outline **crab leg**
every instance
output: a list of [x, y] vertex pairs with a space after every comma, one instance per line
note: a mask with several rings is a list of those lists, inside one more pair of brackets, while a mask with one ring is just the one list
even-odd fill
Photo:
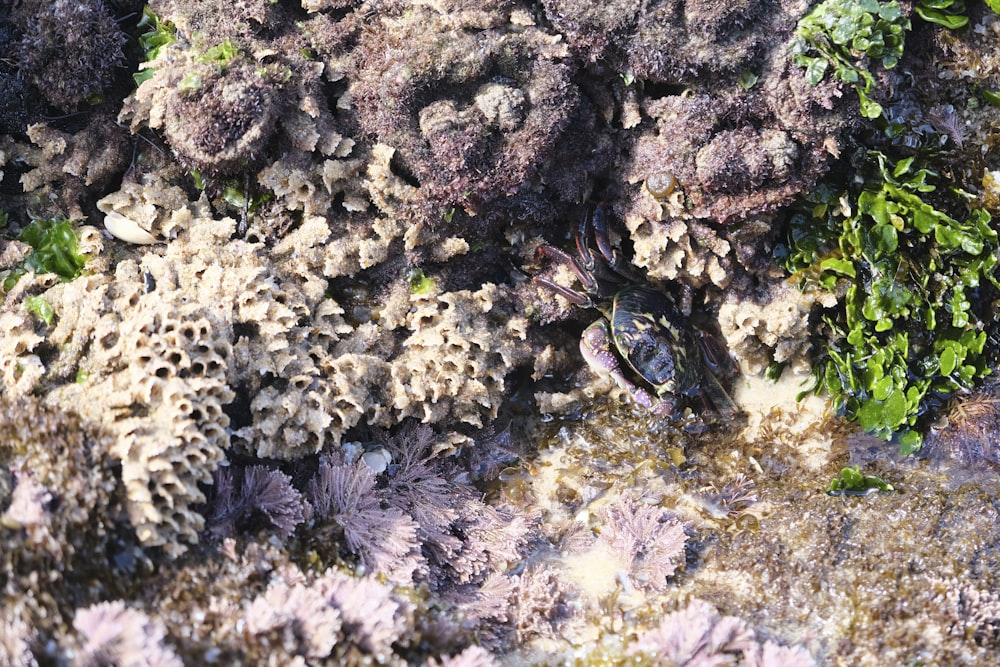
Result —
[[699, 337], [704, 367], [705, 365], [702, 381], [703, 388], [709, 399], [721, 415], [730, 416], [737, 414], [739, 410], [735, 403], [718, 378], [720, 374], [731, 372], [733, 362], [715, 336], [699, 329], [695, 334]]
[[[581, 266], [577, 259], [560, 249], [549, 245], [538, 247], [537, 253], [551, 260], [567, 265], [574, 272], [581, 283], [586, 292], [597, 292], [599, 287], [596, 278]], [[548, 279], [538, 278], [537, 282], [562, 296], [573, 303], [582, 307], [593, 307], [594, 303], [592, 299], [584, 294], [557, 284]]]
[[596, 260], [587, 242], [592, 226], [592, 214], [589, 210], [585, 210], [581, 216], [575, 239], [578, 253], [584, 266], [590, 272], [594, 271], [596, 264]]
[[593, 214], [590, 219], [598, 249], [603, 257], [613, 266], [616, 266], [619, 262], [617, 254], [611, 245], [609, 232], [606, 220], [605, 211], [603, 205], [599, 204], [594, 208]]
[[617, 359], [611, 349], [609, 338], [610, 334], [607, 324], [604, 320], [599, 320], [585, 329], [581, 337], [580, 347], [582, 355], [590, 367], [599, 374], [611, 377], [618, 386], [629, 393], [638, 404], [656, 414], [671, 415], [674, 406], [672, 402], [657, 399], [646, 390], [636, 385], [627, 379], [622, 371]]
[[707, 370], [704, 374], [702, 387], [719, 414], [726, 417], [731, 417], [739, 413], [739, 409], [729, 394], [713, 372]]
[[[620, 282], [622, 278], [632, 282], [640, 283], [644, 280], [623, 261], [611, 244], [610, 235], [604, 206], [598, 203], [590, 214], [585, 213], [581, 221], [577, 236], [577, 246], [586, 267], [591, 272], [613, 281]], [[587, 244], [586, 240], [590, 235], [591, 229], [597, 245], [598, 250], [606, 263], [598, 265], [592, 251]]]
[[574, 290], [565, 287], [545, 278], [536, 277], [534, 281], [549, 290], [563, 297], [575, 305], [584, 308], [591, 308], [596, 306], [592, 300], [587, 296]]

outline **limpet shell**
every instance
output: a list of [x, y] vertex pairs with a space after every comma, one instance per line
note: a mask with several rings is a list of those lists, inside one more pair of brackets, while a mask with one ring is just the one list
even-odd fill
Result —
[[674, 190], [677, 184], [677, 180], [673, 173], [666, 171], [661, 172], [655, 172], [649, 175], [646, 180], [646, 188], [653, 197], [657, 199], [664, 199], [670, 195]]
[[110, 212], [105, 215], [104, 224], [106, 229], [113, 236], [124, 241], [135, 244], [152, 244], [158, 242], [158, 239], [134, 221], [116, 212]]

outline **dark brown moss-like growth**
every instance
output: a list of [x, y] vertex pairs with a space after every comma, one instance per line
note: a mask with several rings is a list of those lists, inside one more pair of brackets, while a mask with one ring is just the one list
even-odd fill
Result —
[[282, 106], [274, 79], [248, 62], [240, 59], [222, 68], [211, 62], [197, 64], [186, 72], [178, 87], [170, 90], [164, 129], [166, 137], [181, 160], [209, 174], [229, 173], [256, 159], [273, 134]]
[[605, 57], [609, 48], [618, 48], [635, 29], [637, 19], [643, 5], [639, 0], [613, 0], [609, 2], [595, 3], [577, 0], [542, 0], [547, 18], [551, 21], [555, 28], [565, 35], [571, 47], [578, 51], [585, 60], [593, 62]]
[[398, 166], [418, 181], [428, 214], [438, 215], [454, 206], [481, 215], [491, 203], [505, 198], [525, 196], [537, 185], [538, 171], [557, 143], [580, 99], [571, 79], [573, 69], [563, 61], [564, 50], [556, 38], [532, 26], [513, 26], [516, 17], [508, 6], [474, 10], [451, 1], [438, 11], [426, 6], [410, 7], [401, 15], [383, 16], [360, 35], [355, 57], [357, 72], [350, 91], [363, 130], [397, 149]]
[[744, 220], [752, 216], [773, 211], [811, 188], [825, 171], [827, 158], [836, 151], [838, 134], [847, 127], [846, 116], [833, 112], [820, 112], [812, 125], [796, 125], [793, 120], [807, 112], [798, 106], [811, 106], [814, 100], [797, 100], [785, 90], [765, 91], [737, 91], [672, 96], [648, 101], [645, 111], [657, 121], [655, 131], [643, 133], [637, 140], [632, 159], [632, 179], [638, 181], [663, 172], [673, 173], [683, 193], [687, 210], [696, 217], [714, 219], [724, 223]]
[[[729, 224], [770, 213], [810, 189], [825, 170], [828, 154], [837, 152], [838, 140], [852, 116], [834, 103], [835, 86], [807, 86], [799, 68], [791, 65], [786, 43], [797, 17], [797, 10], [769, 0], [697, 0], [693, 2], [667, 0], [645, 4], [623, 0], [599, 7], [575, 0], [543, 0], [547, 16], [581, 58], [592, 63], [594, 71], [607, 76], [615, 72], [623, 77], [613, 95], [621, 98], [621, 122], [626, 129], [636, 128], [624, 136], [632, 148], [625, 157], [624, 180], [633, 185], [668, 174], [677, 180], [676, 206], [668, 206], [668, 215], [691, 214], [698, 218]], [[650, 211], [639, 210], [650, 202], [622, 203], [623, 214], [647, 218]], [[627, 187], [613, 198], [636, 199]], [[658, 225], [662, 215], [655, 213], [648, 222]], [[672, 273], [666, 265], [659, 272]]]
[[773, 0], [701, 0], [693, 2], [674, 0], [645, 3], [628, 0], [600, 4], [577, 0], [542, 0], [547, 16], [566, 37], [571, 46], [590, 62], [604, 61], [613, 69], [646, 81], [665, 82], [689, 81], [701, 74], [736, 74], [759, 60], [772, 37], [775, 25], [789, 19]]
[[694, 75], [707, 73], [736, 74], [755, 63], [772, 40], [775, 23], [788, 19], [773, 0], [701, 0], [693, 2], [674, 0], [652, 5], [639, 19], [636, 31], [627, 48], [627, 64], [637, 77], [657, 81], [685, 80]]
[[236, 0], [232, 2], [218, 2], [195, 0], [151, 0], [148, 4], [157, 16], [168, 17], [182, 34], [191, 35], [196, 34], [208, 44], [217, 44], [228, 38], [240, 37], [242, 42], [254, 34], [286, 27], [293, 19], [286, 10], [286, 4], [267, 0]]
[[114, 82], [116, 69], [124, 65], [123, 45], [127, 39], [101, 0], [27, 0], [17, 4], [11, 18], [23, 34], [17, 55], [21, 76], [35, 85], [47, 102], [61, 109], [72, 109], [85, 101], [106, 91]]
[[72, 616], [74, 607], [89, 604], [117, 593], [114, 563], [109, 560], [128, 547], [114, 542], [128, 533], [119, 530], [115, 518], [120, 499], [118, 482], [105, 454], [110, 444], [108, 437], [72, 413], [44, 406], [35, 399], [16, 400], [0, 398], [0, 468], [15, 481], [9, 504], [0, 515], [0, 586], [3, 590], [2, 605], [8, 618], [11, 614], [25, 618], [42, 634], [53, 631]]

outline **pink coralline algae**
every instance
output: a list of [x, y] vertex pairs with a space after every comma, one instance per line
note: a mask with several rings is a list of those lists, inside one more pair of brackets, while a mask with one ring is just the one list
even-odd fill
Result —
[[664, 616], [658, 627], [642, 632], [628, 650], [629, 655], [649, 659], [657, 666], [711, 667], [731, 663], [742, 658], [741, 664], [756, 667], [816, 667], [816, 662], [802, 649], [783, 647], [768, 641], [761, 645], [755, 639], [755, 633], [740, 619], [729, 616], [722, 616], [708, 603], [696, 600], [683, 609]]

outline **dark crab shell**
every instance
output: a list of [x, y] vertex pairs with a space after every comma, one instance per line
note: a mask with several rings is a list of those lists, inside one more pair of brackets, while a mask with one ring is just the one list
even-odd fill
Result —
[[698, 343], [694, 335], [684, 324], [684, 319], [676, 305], [665, 295], [649, 287], [636, 285], [623, 288], [614, 297], [609, 318], [611, 335], [618, 352], [632, 370], [651, 386], [662, 400], [677, 396], [693, 397], [699, 391], [702, 379], [702, 367]]

